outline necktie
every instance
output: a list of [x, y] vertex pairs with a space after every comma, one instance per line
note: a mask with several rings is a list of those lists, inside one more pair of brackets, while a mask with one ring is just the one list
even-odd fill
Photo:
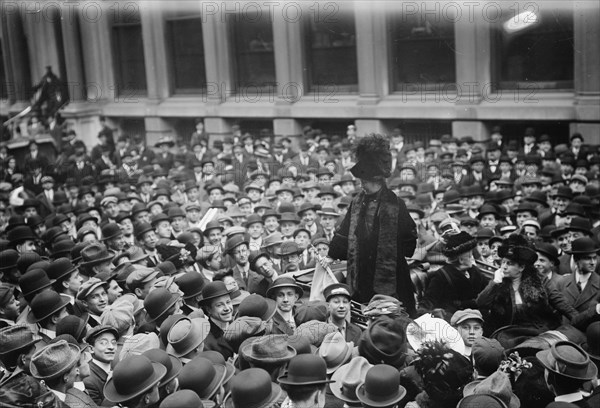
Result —
[[580, 281], [579, 280], [576, 284], [577, 287], [579, 292], [581, 293], [582, 291], [582, 285]]

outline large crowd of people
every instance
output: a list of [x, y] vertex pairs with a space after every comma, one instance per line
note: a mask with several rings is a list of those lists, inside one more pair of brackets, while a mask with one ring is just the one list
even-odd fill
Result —
[[178, 138], [164, 137], [150, 147], [141, 136], [116, 135], [103, 120], [97, 144], [90, 150], [71, 129], [62, 133], [55, 159], [41, 152], [36, 132], [30, 135], [26, 155], [16, 157], [5, 142], [0, 147], [0, 404], [7, 407], [220, 407], [243, 408], [377, 407], [443, 408], [448, 407], [597, 407], [599, 403], [600, 329], [600, 150], [576, 132], [560, 144], [528, 127], [523, 135], [503, 135], [501, 127], [494, 128], [489, 139], [445, 136], [408, 144], [399, 128], [386, 135], [363, 134], [352, 124], [338, 136], [307, 127], [299, 138], [275, 137], [265, 130], [252, 135], [236, 126], [228, 136], [208, 136], [200, 119], [193, 134]]

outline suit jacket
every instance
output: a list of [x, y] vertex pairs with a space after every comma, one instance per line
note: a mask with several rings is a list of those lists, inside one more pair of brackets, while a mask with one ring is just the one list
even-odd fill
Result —
[[[40, 216], [45, 217], [55, 212], [55, 207], [53, 203], [49, 201], [43, 190], [42, 192], [37, 195], [36, 198], [40, 203], [39, 209], [40, 215]], [[53, 193], [56, 194], [56, 191]]]
[[233, 276], [241, 290], [245, 290], [252, 294], [256, 293], [264, 297], [266, 296], [266, 292], [270, 283], [265, 277], [249, 269], [247, 280], [243, 280], [241, 271], [240, 266], [236, 265], [232, 268], [233, 272]]
[[558, 290], [560, 291], [567, 302], [576, 309], [579, 315], [572, 320], [574, 325], [585, 328], [594, 321], [600, 320], [600, 316], [596, 312], [596, 306], [600, 301], [600, 276], [596, 273], [592, 273], [583, 291], [579, 292], [576, 283], [576, 274], [563, 275], [557, 286]]
[[85, 392], [73, 387], [66, 392], [65, 404], [71, 408], [94, 408], [98, 406], [90, 396]]
[[[273, 317], [273, 324], [271, 334], [281, 334], [294, 335], [294, 329], [290, 327], [290, 326], [279, 313], [280, 312], [276, 311]], [[293, 310], [292, 315], [295, 316], [295, 310], [294, 312]]]
[[211, 328], [209, 333], [207, 337], [204, 342], [204, 350], [206, 351], [210, 350], [219, 352], [226, 360], [234, 356], [234, 351], [232, 347], [225, 339], [223, 335], [224, 334], [223, 330], [216, 325], [211, 319], [209, 319]]
[[103, 390], [104, 386], [107, 381], [108, 375], [106, 372], [93, 361], [89, 362], [90, 371], [90, 375], [83, 379], [83, 381], [90, 397], [96, 405], [102, 405], [103, 399], [104, 401]]
[[348, 322], [346, 328], [345, 335], [345, 339], [347, 342], [351, 341], [355, 344], [353, 345], [358, 345], [362, 332], [362, 330], [357, 325]]

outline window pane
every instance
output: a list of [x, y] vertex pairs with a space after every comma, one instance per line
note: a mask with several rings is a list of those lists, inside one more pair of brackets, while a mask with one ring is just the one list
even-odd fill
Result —
[[[8, 99], [8, 86], [9, 86], [5, 72], [4, 66], [2, 65], [1, 69], [0, 70], [0, 99]], [[4, 64], [3, 63], [4, 59], [3, 50], [3, 45], [0, 41], [0, 64]]]
[[306, 38], [308, 77], [309, 91], [314, 92], [322, 91], [327, 92], [356, 92], [358, 88], [357, 53], [356, 48], [356, 34], [354, 10], [342, 4], [335, 3], [340, 9], [324, 18], [316, 18], [312, 15], [307, 16]]
[[143, 45], [141, 24], [130, 24], [114, 25], [113, 28], [115, 71], [117, 83], [117, 92], [119, 95], [136, 96], [131, 93], [135, 91], [137, 96], [141, 93], [145, 94], [147, 89]]
[[[502, 89], [514, 89], [521, 83], [536, 84], [543, 88], [573, 88], [573, 80], [574, 50], [573, 11], [538, 10], [538, 20], [533, 19], [536, 23], [515, 32], [508, 32], [503, 24], [504, 20], [494, 25], [494, 46], [493, 55], [496, 61], [496, 76], [495, 80]], [[514, 18], [514, 11], [508, 10], [506, 14]]]
[[206, 77], [204, 55], [201, 18], [178, 19], [167, 21], [167, 28], [169, 45], [169, 49], [171, 53], [171, 63], [173, 75], [174, 87], [176, 91], [187, 91], [189, 92], [206, 90]]
[[433, 84], [447, 84], [456, 82], [455, 57], [455, 48], [454, 25], [451, 19], [443, 18], [435, 14], [415, 14], [405, 15], [396, 13], [389, 18], [392, 60], [391, 59], [394, 90], [398, 91], [409, 90], [415, 87], [422, 87]]
[[276, 80], [274, 55], [273, 46], [273, 35], [272, 22], [269, 13], [263, 10], [259, 15], [247, 16], [237, 19], [232, 19], [231, 24], [233, 28], [236, 60], [237, 86], [238, 91], [252, 93], [254, 89], [274, 89]]

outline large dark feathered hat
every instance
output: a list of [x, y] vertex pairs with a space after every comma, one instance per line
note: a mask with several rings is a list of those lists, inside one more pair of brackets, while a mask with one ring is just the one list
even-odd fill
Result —
[[445, 256], [449, 258], [453, 258], [459, 255], [472, 250], [477, 246], [477, 239], [464, 231], [460, 231], [462, 232], [451, 234], [444, 235], [445, 243], [443, 247], [442, 252]]
[[501, 258], [505, 258], [523, 265], [533, 265], [537, 259], [537, 254], [534, 248], [525, 237], [519, 234], [512, 234], [503, 241], [501, 245], [498, 249], [498, 254]]
[[389, 139], [385, 136], [378, 134], [370, 134], [359, 139], [355, 147], [355, 152], [357, 163], [349, 170], [356, 178], [368, 180], [380, 177], [387, 178], [391, 176], [391, 156]]

